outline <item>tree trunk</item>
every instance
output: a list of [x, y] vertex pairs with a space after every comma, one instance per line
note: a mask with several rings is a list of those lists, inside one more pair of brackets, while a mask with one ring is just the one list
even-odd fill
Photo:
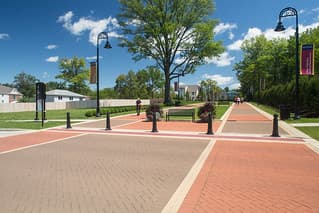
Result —
[[165, 92], [164, 97], [164, 104], [169, 104], [171, 103], [170, 90], [170, 76], [169, 74], [170, 72], [169, 68], [165, 68], [164, 72], [165, 76], [165, 89], [164, 94]]

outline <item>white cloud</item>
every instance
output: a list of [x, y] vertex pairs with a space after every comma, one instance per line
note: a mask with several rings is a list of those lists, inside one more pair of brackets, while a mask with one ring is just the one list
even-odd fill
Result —
[[227, 31], [231, 31], [232, 29], [236, 29], [237, 27], [237, 25], [232, 23], [220, 23], [214, 28], [214, 32], [217, 36], [217, 34], [221, 34]]
[[230, 76], [224, 76], [217, 74], [213, 75], [205, 74], [201, 77], [205, 79], [210, 79], [216, 81], [219, 86], [227, 85], [233, 82], [234, 80], [234, 78]]
[[59, 56], [53, 56], [46, 59], [47, 62], [54, 62], [54, 63], [58, 61], [59, 60]]
[[315, 8], [311, 10], [315, 12], [319, 11], [319, 7]]
[[46, 49], [50, 50], [58, 48], [57, 47], [57, 45], [55, 45], [51, 44], [51, 45], [46, 46]]
[[221, 53], [219, 57], [215, 57], [209, 58], [206, 59], [207, 63], [212, 63], [219, 67], [229, 66], [234, 59], [235, 61], [235, 57], [230, 56], [228, 52]]
[[234, 33], [230, 32], [229, 33], [228, 39], [229, 38], [231, 40], [233, 40], [235, 36]]
[[3, 39], [9, 39], [10, 38], [9, 35], [10, 34], [0, 33], [0, 40]]
[[227, 47], [228, 50], [240, 50], [241, 48], [241, 46], [243, 42], [243, 40], [238, 40], [229, 45]]
[[232, 89], [231, 90], [240, 88], [241, 84], [240, 86], [240, 83], [234, 83], [228, 86], [230, 88], [228, 89]]
[[[253, 28], [249, 28], [247, 33], [243, 34], [243, 39], [240, 39], [235, 41], [231, 44], [227, 46], [228, 51], [229, 50], [240, 50], [240, 48], [244, 40], [248, 40], [255, 37], [262, 35], [263, 35], [269, 40], [280, 38], [287, 39], [291, 38], [290, 37], [295, 35], [295, 26], [288, 26], [285, 31], [279, 32], [275, 32], [274, 29], [270, 29], [270, 28], [263, 31], [260, 29], [255, 27]], [[302, 33], [309, 29], [313, 29], [319, 27], [319, 22], [316, 22], [309, 25], [299, 25], [299, 33]]]
[[109, 37], [120, 37], [120, 36], [116, 31], [119, 27], [119, 25], [116, 18], [109, 17], [104, 19], [98, 20], [92, 20], [91, 18], [85, 17], [81, 17], [78, 21], [74, 21], [72, 20], [74, 15], [72, 11], [70, 11], [65, 14], [59, 17], [57, 21], [60, 23], [63, 23], [63, 27], [68, 30], [71, 34], [78, 36], [79, 36], [84, 32], [88, 31], [89, 33], [89, 42], [90, 42], [94, 45], [96, 45], [97, 39], [98, 34], [101, 32], [107, 32]]
[[[95, 56], [90, 56], [86, 57], [86, 60], [95, 60], [98, 58]], [[100, 56], [99, 55], [99, 59], [102, 59], [104, 57]]]

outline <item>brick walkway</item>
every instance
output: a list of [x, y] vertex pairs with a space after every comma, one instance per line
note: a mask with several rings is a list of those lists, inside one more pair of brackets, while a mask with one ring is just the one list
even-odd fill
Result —
[[111, 118], [112, 131], [105, 131], [105, 119], [103, 120], [72, 125], [72, 129], [59, 128], [14, 136], [0, 138], [0, 199], [1, 213], [22, 212], [140, 212], [313, 212], [319, 212], [319, 155], [307, 147], [299, 135], [290, 135], [286, 129], [280, 128], [281, 138], [269, 138], [272, 131], [272, 121], [247, 104], [234, 105], [224, 121], [214, 121], [213, 126], [215, 135], [206, 135], [207, 124], [184, 121], [157, 122], [159, 133], [151, 133], [152, 122], [145, 122], [145, 115], [133, 115]]
[[[284, 138], [281, 143], [264, 143], [240, 141], [233, 141], [217, 140], [215, 145], [198, 176], [187, 195], [178, 212], [186, 212], [319, 212], [319, 155], [311, 150], [305, 144], [286, 144]], [[258, 113], [246, 104], [234, 106], [233, 110], [228, 119], [225, 130], [235, 133], [266, 133], [260, 126], [264, 126], [268, 119]], [[237, 126], [227, 127], [231, 122], [237, 122]], [[240, 127], [241, 122], [247, 122], [247, 125]]]

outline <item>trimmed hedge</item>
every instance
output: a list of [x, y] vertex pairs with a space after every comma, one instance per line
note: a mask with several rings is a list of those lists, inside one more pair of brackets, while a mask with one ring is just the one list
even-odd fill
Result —
[[[300, 76], [299, 87], [299, 99], [300, 107], [299, 105], [301, 115], [306, 117], [315, 116], [319, 116], [319, 80], [318, 76]], [[271, 107], [279, 108], [279, 105], [289, 105], [293, 109], [295, 105], [295, 81], [291, 81], [290, 83], [286, 84], [279, 85], [273, 86], [271, 88], [264, 91], [261, 94], [260, 102], [263, 104], [273, 106]]]
[[[108, 112], [112, 114], [116, 113], [120, 113], [125, 112], [134, 111], [136, 110], [136, 106], [120, 106], [116, 107], [104, 107], [100, 109], [100, 111], [101, 115], [105, 115]], [[96, 110], [94, 109], [95, 110], [90, 110], [85, 113], [86, 118], [87, 117], [91, 117], [96, 116]], [[142, 106], [143, 111], [145, 108], [145, 106]]]

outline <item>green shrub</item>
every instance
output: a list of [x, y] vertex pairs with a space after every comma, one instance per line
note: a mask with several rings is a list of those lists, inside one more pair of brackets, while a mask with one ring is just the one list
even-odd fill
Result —
[[201, 119], [201, 122], [208, 122], [208, 117], [210, 112], [212, 114], [212, 118], [215, 118], [216, 114], [216, 108], [214, 104], [210, 102], [205, 103], [203, 106], [201, 106], [199, 107], [197, 113], [198, 117], [202, 118]]

